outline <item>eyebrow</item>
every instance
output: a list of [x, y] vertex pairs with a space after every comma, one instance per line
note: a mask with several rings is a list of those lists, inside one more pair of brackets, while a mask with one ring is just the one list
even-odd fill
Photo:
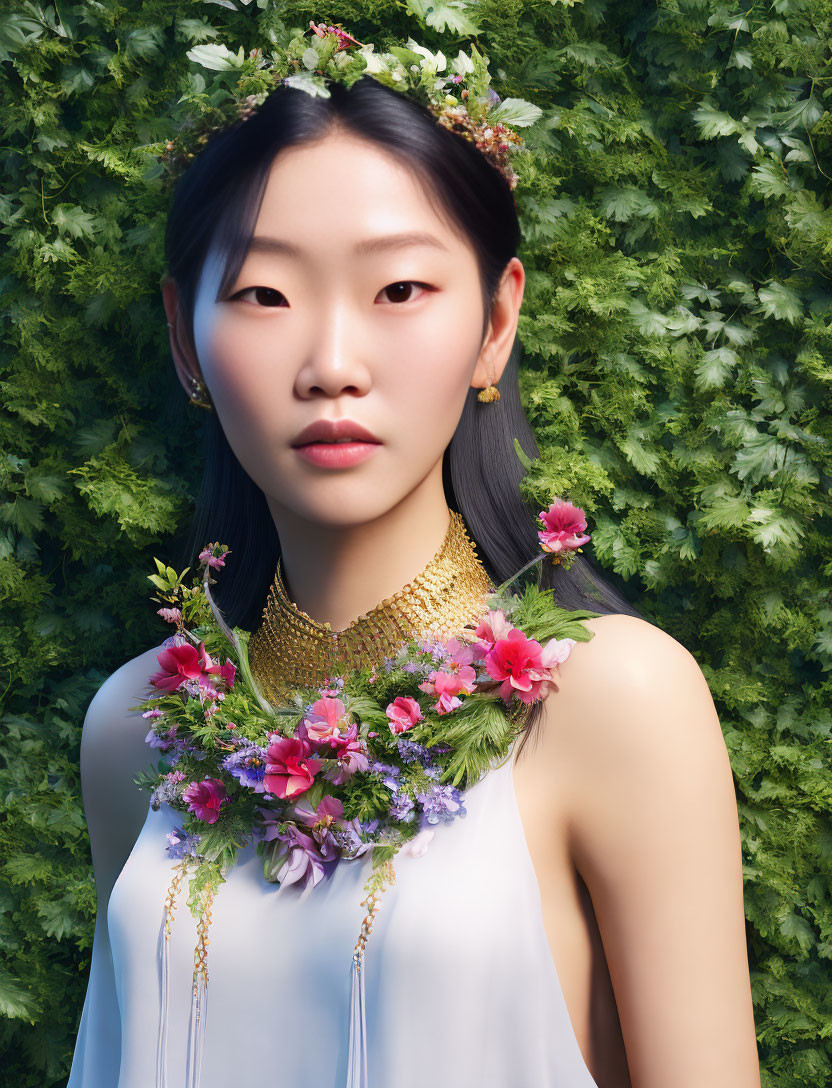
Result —
[[[436, 248], [447, 252], [447, 247], [437, 238], [429, 233], [418, 231], [410, 231], [361, 240], [353, 248], [353, 255], [362, 256], [408, 246], [422, 246]], [[299, 258], [303, 257], [303, 251], [298, 247], [284, 240], [262, 235], [252, 238], [248, 252], [260, 252]]]

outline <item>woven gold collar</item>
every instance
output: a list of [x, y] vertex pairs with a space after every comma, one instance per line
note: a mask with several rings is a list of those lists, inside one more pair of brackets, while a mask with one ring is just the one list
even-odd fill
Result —
[[287, 693], [300, 686], [320, 687], [327, 677], [341, 676], [361, 666], [381, 666], [385, 657], [394, 655], [409, 639], [433, 637], [447, 639], [479, 620], [487, 610], [486, 599], [495, 590], [468, 537], [462, 515], [450, 510], [450, 524], [443, 544], [425, 568], [399, 591], [353, 621], [342, 631], [333, 631], [329, 623], [315, 621], [288, 598], [279, 561], [260, 624], [249, 640], [249, 660], [254, 680], [271, 703], [280, 703]]

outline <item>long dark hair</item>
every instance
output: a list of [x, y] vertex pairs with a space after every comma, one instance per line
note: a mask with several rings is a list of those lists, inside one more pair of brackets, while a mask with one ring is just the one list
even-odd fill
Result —
[[[194, 346], [193, 305], [200, 272], [209, 249], [216, 245], [226, 262], [219, 295], [231, 288], [246, 257], [273, 159], [284, 148], [317, 141], [333, 131], [343, 131], [376, 144], [413, 169], [439, 214], [468, 239], [477, 255], [482, 289], [484, 335], [501, 275], [522, 239], [513, 195], [506, 180], [470, 142], [439, 125], [424, 105], [366, 75], [349, 87], [332, 82], [328, 99], [285, 86], [277, 87], [250, 118], [214, 135], [179, 180], [167, 222], [165, 253], [169, 274], [177, 284], [187, 337]], [[498, 386], [502, 397], [497, 404], [481, 404], [472, 388], [443, 461], [443, 479], [448, 506], [462, 514], [486, 570], [495, 584], [502, 583], [539, 552], [536, 512], [521, 496], [519, 485], [525, 471], [515, 452], [515, 437], [529, 458], [540, 452], [521, 403], [518, 379], [520, 345], [517, 339]], [[229, 545], [234, 555], [217, 586], [217, 600], [229, 623], [252, 631], [259, 622], [280, 553], [278, 535], [264, 495], [239, 464], [213, 411], [206, 419], [204, 475], [183, 563], [190, 564], [203, 543], [217, 540]], [[640, 615], [585, 555], [578, 555], [568, 572], [547, 561], [540, 565], [542, 583], [564, 608]]]

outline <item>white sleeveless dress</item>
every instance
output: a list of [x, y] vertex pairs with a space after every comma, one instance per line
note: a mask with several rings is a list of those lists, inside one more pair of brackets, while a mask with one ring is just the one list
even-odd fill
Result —
[[[423, 854], [400, 852], [395, 859], [396, 882], [385, 891], [365, 952], [368, 1088], [598, 1088], [578, 1045], [544, 930], [539, 889], [518, 810], [512, 774], [514, 753], [465, 793], [466, 815], [438, 825]], [[254, 844], [247, 845], [214, 899], [208, 951], [208, 1006], [200, 1088], [342, 1088], [346, 1085], [352, 952], [366, 908], [360, 906], [370, 857], [338, 863], [330, 877], [304, 890], [267, 883]], [[166, 834], [181, 822], [181, 814], [165, 805], [149, 810], [143, 829], [112, 891], [107, 914], [116, 992], [101, 993], [107, 973], [96, 970], [95, 955], [67, 1088], [151, 1088], [156, 1082], [156, 1045], [159, 1022], [158, 942], [163, 903], [175, 864], [165, 852]], [[185, 1086], [196, 924], [180, 892], [170, 943], [167, 1084], [172, 1088]], [[121, 1033], [120, 1060], [100, 1061], [95, 1030], [109, 1020]]]

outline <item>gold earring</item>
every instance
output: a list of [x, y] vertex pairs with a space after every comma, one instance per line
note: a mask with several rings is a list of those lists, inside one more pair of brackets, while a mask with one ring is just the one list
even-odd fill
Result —
[[479, 390], [477, 396], [477, 401], [485, 403], [490, 403], [498, 401], [501, 395], [496, 386], [492, 384]]
[[193, 376], [189, 376], [189, 381], [191, 386], [190, 397], [190, 402], [196, 406], [208, 410], [213, 410], [213, 405], [206, 386], [200, 379]]

